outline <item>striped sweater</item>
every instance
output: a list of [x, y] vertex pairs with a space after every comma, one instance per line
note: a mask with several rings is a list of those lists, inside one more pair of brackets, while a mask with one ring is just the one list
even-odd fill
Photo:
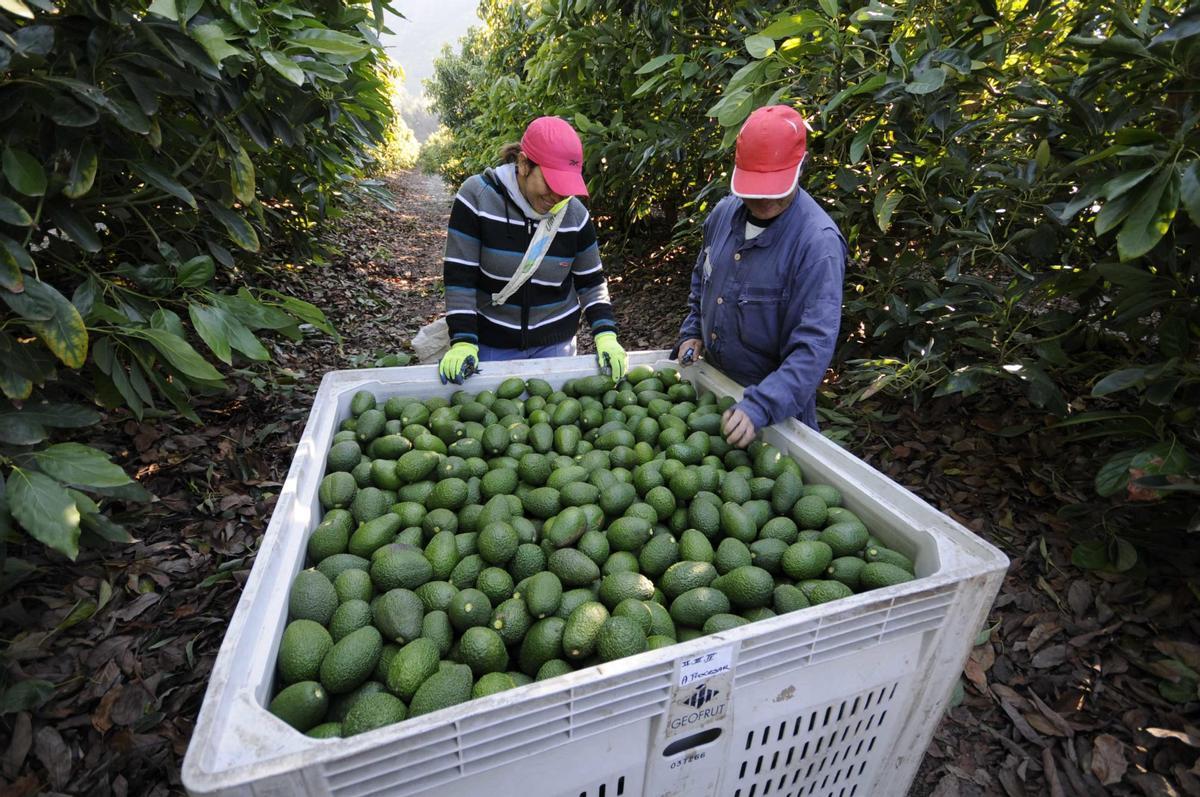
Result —
[[451, 213], [444, 262], [444, 278], [448, 326], [452, 340], [523, 349], [566, 342], [575, 336], [582, 308], [593, 334], [617, 330], [599, 255], [595, 229], [585, 206], [573, 197], [553, 242], [535, 274], [503, 305], [493, 305], [491, 295], [502, 289], [519, 265], [537, 227], [537, 221], [527, 217], [493, 168], [467, 179], [456, 195]]

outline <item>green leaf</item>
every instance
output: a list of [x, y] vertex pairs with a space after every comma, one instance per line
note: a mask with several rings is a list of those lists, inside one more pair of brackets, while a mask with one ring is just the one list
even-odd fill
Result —
[[1183, 40], [1200, 35], [1200, 16], [1194, 15], [1188, 18], [1180, 17], [1171, 20], [1170, 27], [1153, 38], [1150, 43], [1151, 47]]
[[972, 366], [967, 366], [959, 369], [948, 375], [939, 385], [934, 393], [935, 397], [939, 397], [959, 393], [965, 396], [973, 395], [979, 391], [989, 374], [986, 370]]
[[226, 35], [219, 25], [212, 23], [200, 24], [190, 27], [190, 34], [204, 49], [215, 64], [219, 67], [224, 59], [233, 56], [245, 55], [243, 51], [229, 45]]
[[819, 3], [822, 9], [830, 19], [836, 19], [838, 15], [838, 4], [837, 0], [819, 0]]
[[269, 354], [257, 338], [237, 317], [218, 307], [192, 303], [189, 307], [189, 313], [194, 326], [201, 337], [217, 357], [227, 364], [231, 364], [233, 348], [255, 361], [265, 361], [270, 359]]
[[270, 359], [270, 354], [251, 331], [235, 317], [229, 317], [230, 341], [233, 348], [252, 360], [263, 362]]
[[1200, 226], [1200, 161], [1193, 161], [1185, 168], [1181, 166], [1180, 191], [1180, 201], [1194, 225]]
[[915, 75], [914, 80], [905, 85], [905, 89], [909, 94], [920, 95], [929, 94], [943, 87], [946, 79], [946, 72], [940, 68], [929, 68], [918, 70]]
[[172, 366], [191, 379], [208, 382], [223, 382], [221, 374], [208, 362], [184, 339], [172, 333], [161, 330], [148, 328], [134, 331], [133, 334], [150, 342]]
[[851, 20], [856, 24], [860, 25], [874, 23], [883, 23], [892, 22], [895, 18], [895, 9], [873, 0], [868, 6], [860, 8], [851, 15]]
[[260, 244], [257, 235], [253, 227], [239, 214], [213, 202], [205, 202], [210, 213], [218, 219], [226, 229], [231, 240], [241, 248], [247, 251], [258, 252]]
[[14, 468], [7, 479], [7, 494], [11, 513], [29, 535], [73, 560], [78, 556], [78, 541], [80, 533], [80, 515], [74, 501], [61, 484], [43, 473]]
[[305, 79], [304, 72], [298, 65], [284, 54], [270, 50], [264, 50], [261, 54], [264, 61], [286, 79], [298, 86], [302, 85]]
[[775, 40], [765, 35], [757, 34], [746, 37], [744, 43], [747, 51], [753, 58], [762, 59], [767, 57], [775, 52]]
[[1103, 541], [1091, 541], [1076, 545], [1071, 554], [1072, 564], [1084, 570], [1105, 570], [1109, 565], [1107, 550], [1107, 544]]
[[11, 262], [24, 271], [34, 271], [34, 266], [33, 260], [24, 246], [0, 233], [0, 262]]
[[1160, 241], [1170, 227], [1178, 208], [1180, 191], [1178, 172], [1169, 168], [1138, 197], [1137, 203], [1123, 224], [1117, 237], [1118, 253], [1123, 262], [1146, 254]]
[[20, 417], [51, 428], [84, 428], [97, 424], [101, 419], [100, 414], [91, 408], [76, 404], [48, 402], [23, 405], [19, 412]]
[[849, 97], [864, 93], [872, 92], [886, 85], [888, 79], [886, 74], [878, 73], [862, 82], [841, 90], [821, 109], [822, 118], [827, 117]]
[[136, 162], [130, 164], [130, 169], [147, 183], [164, 192], [176, 197], [194, 209], [198, 208], [195, 198], [189, 190], [172, 177], [149, 162]]
[[250, 204], [255, 199], [255, 172], [254, 165], [245, 149], [239, 143], [235, 148], [230, 159], [231, 185], [235, 197], [244, 204]]
[[24, 278], [18, 261], [12, 255], [7, 247], [0, 246], [0, 287], [8, 294], [20, 294], [24, 289]]
[[200, 255], [190, 259], [179, 267], [176, 283], [179, 288], [201, 288], [208, 284], [215, 275], [215, 266], [212, 258], [207, 255]]
[[331, 335], [337, 336], [336, 331], [323, 312], [316, 306], [308, 302], [270, 289], [267, 293], [280, 299], [280, 305], [282, 309], [321, 330]]
[[1115, 200], [1104, 203], [1094, 222], [1094, 229], [1097, 236], [1103, 235], [1118, 226], [1128, 216], [1134, 205], [1136, 195], [1127, 192]]
[[19, 316], [28, 321], [44, 321], [52, 319], [56, 313], [55, 290], [38, 280], [32, 279], [24, 282], [24, 290], [19, 293], [4, 291], [0, 292], [0, 298]]
[[80, 599], [75, 604], [65, 617], [54, 628], [54, 632], [60, 632], [88, 619], [94, 615], [97, 609], [96, 602], [88, 599]]
[[111, 462], [108, 455], [92, 447], [76, 443], [63, 443], [52, 445], [35, 453], [34, 457], [42, 471], [48, 475], [65, 483], [88, 487], [117, 487], [132, 481], [121, 467]]
[[[760, 35], [774, 40], [783, 38], [796, 36], [818, 27], [826, 27], [828, 23], [811, 11], [805, 10], [798, 13], [780, 17], [760, 32]], [[836, 0], [825, 0], [833, 5], [834, 13], [829, 16], [836, 16]], [[822, 7], [829, 13], [823, 2]]]
[[149, 134], [153, 128], [149, 118], [137, 104], [118, 98], [105, 98], [104, 108], [117, 122], [130, 131], [143, 135]]
[[366, 55], [371, 49], [361, 39], [344, 33], [323, 28], [311, 28], [294, 33], [288, 40], [292, 44], [315, 51], [353, 58], [360, 58]]
[[865, 125], [855, 136], [851, 143], [849, 154], [851, 164], [856, 164], [861, 158], [871, 138], [881, 121], [881, 117], [877, 117]]
[[[53, 308], [53, 314], [49, 319], [29, 320], [27, 324], [59, 360], [69, 367], [75, 369], [82, 368], [87, 358], [88, 344], [88, 334], [83, 320], [75, 306], [53, 287], [39, 282], [39, 289]], [[27, 294], [33, 283], [27, 283]]]
[[1115, 199], [1140, 183], [1159, 169], [1159, 165], [1122, 173], [1107, 181], [1102, 189], [1102, 194], [1109, 200]]
[[[31, 711], [38, 708], [47, 702], [53, 695], [55, 691], [55, 685], [48, 681], [37, 679], [25, 679], [14, 684], [6, 690], [0, 700], [0, 715]], [[13, 0], [0, 0], [0, 7], [7, 7], [7, 3]]]
[[633, 97], [639, 97], [647, 93], [662, 80], [663, 76], [661, 75], [653, 75], [638, 86], [630, 96]]
[[6, 368], [0, 368], [0, 392], [10, 399], [20, 401], [28, 399], [32, 393], [33, 385], [32, 381]]
[[23, 207], [8, 197], [0, 196], [0, 221], [15, 226], [26, 227], [32, 225], [33, 219]]
[[892, 217], [903, 198], [904, 194], [894, 189], [885, 190], [881, 188], [877, 193], [874, 204], [874, 215], [880, 230], [886, 233], [890, 227]]
[[[754, 94], [748, 90], [742, 89], [726, 96], [719, 106], [719, 110], [716, 114], [718, 121], [723, 127], [732, 128], [739, 126], [743, 122], [753, 109], [754, 101]], [[709, 111], [710, 116], [713, 110], [718, 109], [714, 108]]]
[[1058, 385], [1039, 367], [1025, 362], [1016, 373], [1017, 377], [1024, 383], [1027, 395], [1034, 405], [1060, 415], [1065, 415], [1068, 411], [1068, 406]]
[[972, 62], [970, 57], [965, 51], [954, 48], [947, 48], [936, 51], [932, 54], [929, 60], [935, 64], [945, 64], [957, 72], [962, 75], [970, 75]]
[[1133, 450], [1119, 453], [1111, 457], [1100, 469], [1097, 473], [1094, 481], [1097, 494], [1104, 498], [1115, 494], [1126, 487], [1129, 481], [1129, 467], [1134, 457], [1138, 455], [1139, 451]]
[[149, 13], [175, 21], [179, 21], [179, 15], [175, 0], [153, 0], [149, 8]]
[[186, 338], [186, 332], [181, 319], [178, 314], [166, 307], [159, 307], [152, 315], [150, 319], [150, 326], [155, 329], [168, 332], [182, 338]]
[[[222, 4], [227, 10], [230, 16], [238, 26], [247, 32], [252, 33], [257, 32], [259, 25], [258, 11], [254, 0], [228, 0]], [[382, 24], [382, 20], [377, 20], [377, 24]]]
[[1145, 380], [1147, 376], [1146, 370], [1142, 368], [1130, 368], [1116, 371], [1108, 374], [1093, 387], [1091, 396], [1098, 397], [1121, 391], [1133, 386]]
[[1131, 569], [1136, 565], [1138, 558], [1137, 552], [1133, 545], [1121, 537], [1114, 537], [1109, 547], [1108, 556], [1117, 572], [1125, 572]]
[[3, 174], [15, 190], [27, 196], [44, 196], [47, 186], [47, 177], [40, 162], [26, 151], [9, 148], [5, 148], [2, 157]]
[[90, 141], [86, 140], [81, 144], [78, 154], [73, 160], [67, 184], [63, 187], [63, 194], [69, 198], [75, 199], [85, 195], [90, 191], [98, 170], [99, 161], [93, 145]]
[[188, 305], [189, 315], [197, 333], [218, 359], [227, 364], [232, 364], [232, 350], [228, 328], [228, 315], [219, 308], [193, 303]]
[[0, 417], [0, 442], [12, 445], [24, 446], [33, 445], [45, 439], [47, 435], [46, 429], [40, 424], [32, 420], [24, 418], [18, 413], [2, 413]]
[[1048, 139], [1042, 139], [1037, 148], [1035, 157], [1035, 161], [1039, 169], [1044, 170], [1050, 162], [1050, 148]]
[[303, 61], [303, 69], [310, 79], [315, 76], [327, 81], [337, 83], [343, 82], [347, 79], [348, 75], [344, 66], [335, 66], [324, 61], [316, 60], [310, 58]]
[[110, 542], [121, 544], [127, 544], [135, 541], [131, 534], [121, 525], [114, 522], [103, 514], [91, 512], [81, 512], [81, 521], [83, 528], [97, 535]]
[[634, 75], [641, 75], [655, 72], [668, 63], [674, 60], [677, 56], [674, 52], [657, 56], [644, 64], [635, 71]]
[[85, 251], [94, 254], [101, 250], [102, 244], [94, 224], [73, 207], [66, 204], [56, 204], [50, 210], [50, 216], [61, 232], [65, 233], [67, 237]]

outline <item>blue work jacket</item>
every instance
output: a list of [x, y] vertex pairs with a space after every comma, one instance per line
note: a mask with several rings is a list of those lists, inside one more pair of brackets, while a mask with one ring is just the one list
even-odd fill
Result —
[[690, 311], [681, 328], [680, 339], [701, 338], [706, 360], [748, 388], [739, 406], [759, 430], [792, 416], [817, 429], [815, 397], [835, 349], [840, 323], [847, 244], [833, 221], [802, 188], [788, 208], [755, 238], [745, 240], [746, 208], [740, 199], [729, 195], [717, 204], [704, 223], [704, 244], [693, 273], [689, 299]]

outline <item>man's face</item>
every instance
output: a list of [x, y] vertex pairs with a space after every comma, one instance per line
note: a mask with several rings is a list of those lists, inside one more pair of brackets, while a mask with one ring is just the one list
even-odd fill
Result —
[[797, 193], [794, 188], [789, 194], [784, 197], [775, 199], [753, 199], [743, 198], [742, 201], [751, 215], [764, 221], [774, 218], [784, 212], [790, 205]]

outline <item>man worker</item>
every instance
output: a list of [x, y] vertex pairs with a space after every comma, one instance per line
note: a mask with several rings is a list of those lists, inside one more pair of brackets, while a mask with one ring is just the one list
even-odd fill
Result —
[[688, 315], [682, 325], [674, 356], [684, 364], [700, 356], [746, 387], [743, 399], [725, 413], [722, 424], [730, 445], [745, 448], [761, 429], [793, 416], [816, 430], [816, 392], [833, 355], [840, 325], [843, 280], [847, 250], [845, 239], [829, 216], [798, 183], [806, 159], [806, 125], [798, 111], [782, 104], [756, 109], [745, 122], [737, 139], [730, 195], [720, 201], [705, 220], [703, 246], [691, 279]]

